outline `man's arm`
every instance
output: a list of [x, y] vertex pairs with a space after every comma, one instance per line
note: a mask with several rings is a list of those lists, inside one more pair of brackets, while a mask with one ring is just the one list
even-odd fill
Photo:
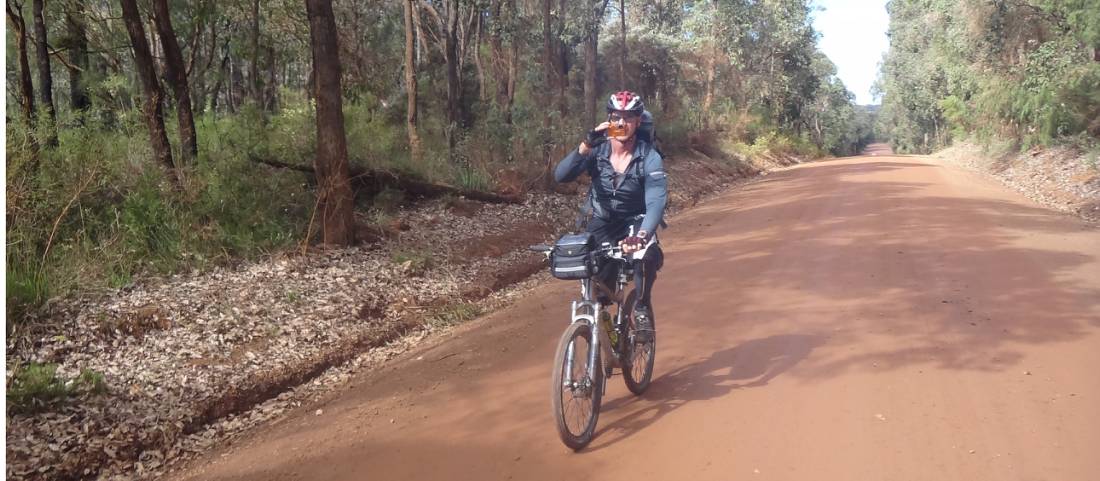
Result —
[[661, 223], [667, 202], [668, 195], [667, 184], [667, 175], [663, 167], [663, 159], [655, 150], [651, 150], [645, 159], [644, 170], [646, 174], [643, 180], [645, 192], [646, 213], [640, 229], [647, 237], [651, 235]]
[[[555, 170], [554, 175], [555, 181], [559, 183], [569, 182], [577, 178], [580, 174], [584, 172], [595, 156], [595, 149], [588, 149], [582, 144], [581, 148], [570, 152], [567, 156], [560, 161]], [[580, 151], [580, 149], [587, 150], [583, 155]]]

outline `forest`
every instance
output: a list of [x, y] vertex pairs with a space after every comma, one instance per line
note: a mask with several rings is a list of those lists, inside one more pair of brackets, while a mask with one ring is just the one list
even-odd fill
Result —
[[883, 92], [881, 126], [897, 152], [928, 153], [944, 147], [953, 141], [970, 137], [984, 143], [1004, 144], [1003, 150], [1013, 151], [1055, 144], [1071, 144], [1087, 150], [1095, 149], [1100, 135], [1100, 0], [893, 0], [888, 4], [890, 48], [884, 60], [878, 88]]
[[835, 75], [835, 66], [817, 48], [808, 0], [556, 0], [305, 0], [7, 0], [6, 264], [9, 319], [60, 294], [123, 287], [141, 275], [164, 275], [230, 263], [308, 244], [348, 245], [357, 241], [357, 226], [383, 221], [389, 207], [424, 189], [509, 199], [549, 186], [546, 171], [596, 123], [608, 93], [625, 88], [639, 92], [656, 118], [658, 142], [673, 163], [677, 152], [704, 146], [742, 156], [772, 148], [812, 156], [855, 154], [872, 137], [872, 120]]

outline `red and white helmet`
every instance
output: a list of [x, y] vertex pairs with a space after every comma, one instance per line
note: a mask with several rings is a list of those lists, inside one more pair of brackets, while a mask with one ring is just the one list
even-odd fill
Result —
[[632, 111], [641, 114], [645, 108], [641, 98], [639, 95], [630, 91], [620, 91], [611, 95], [606, 106], [608, 111]]

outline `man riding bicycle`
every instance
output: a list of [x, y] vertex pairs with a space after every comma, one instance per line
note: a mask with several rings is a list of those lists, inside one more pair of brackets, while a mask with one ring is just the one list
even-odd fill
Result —
[[652, 308], [650, 298], [657, 271], [663, 263], [663, 255], [658, 244], [648, 245], [662, 221], [667, 201], [667, 176], [663, 169], [662, 157], [649, 140], [641, 138], [637, 135], [645, 110], [641, 97], [629, 90], [612, 94], [607, 103], [608, 119], [589, 131], [579, 147], [560, 161], [555, 170], [555, 180], [560, 183], [572, 181], [586, 171], [592, 180], [592, 187], [589, 194], [591, 213], [585, 229], [593, 234], [598, 244], [617, 241], [627, 255], [645, 248], [645, 255], [635, 267], [635, 285], [640, 289], [634, 313], [637, 340], [644, 342], [653, 339]]

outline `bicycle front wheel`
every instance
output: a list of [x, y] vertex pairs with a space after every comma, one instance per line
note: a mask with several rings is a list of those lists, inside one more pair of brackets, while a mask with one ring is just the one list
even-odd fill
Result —
[[[623, 330], [620, 334], [621, 351], [624, 359], [623, 366], [623, 379], [628, 389], [635, 395], [641, 395], [649, 387], [652, 377], [655, 359], [655, 339], [647, 342], [636, 341], [633, 334], [635, 327], [633, 313], [636, 300], [636, 290], [632, 290], [628, 295], [623, 307], [624, 311], [624, 317]], [[655, 328], [655, 319], [653, 323]]]
[[593, 331], [591, 325], [585, 322], [574, 322], [567, 328], [560, 341], [555, 358], [555, 365], [552, 377], [551, 394], [554, 414], [559, 434], [564, 444], [574, 450], [580, 450], [588, 444], [593, 437], [598, 418], [603, 387], [603, 371], [600, 353], [596, 352], [595, 368], [590, 370], [588, 366], [588, 360], [593, 347]]

